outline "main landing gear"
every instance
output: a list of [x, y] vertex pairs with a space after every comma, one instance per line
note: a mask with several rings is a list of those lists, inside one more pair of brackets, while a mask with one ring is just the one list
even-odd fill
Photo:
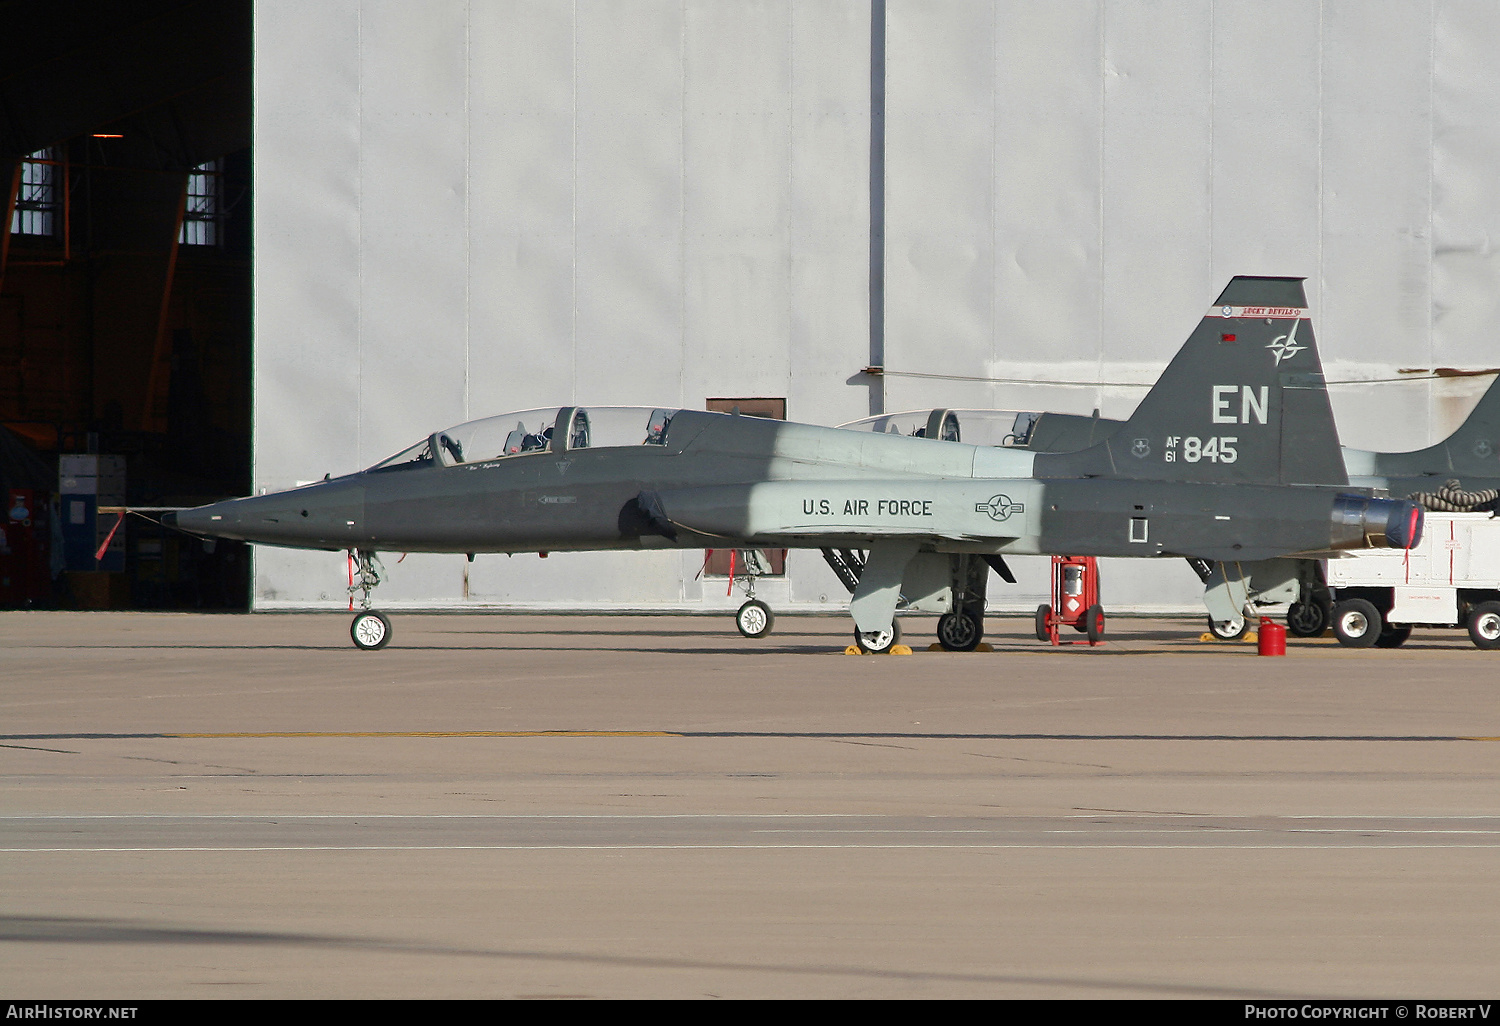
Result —
[[1014, 577], [1002, 557], [970, 554], [951, 554], [947, 556], [949, 566], [949, 611], [939, 617], [936, 628], [937, 641], [943, 650], [953, 652], [972, 652], [979, 648], [985, 634], [984, 619], [989, 571], [993, 569], [1005, 580], [1014, 584]]
[[1210, 615], [1207, 620], [1207, 625], [1210, 633], [1219, 640], [1228, 641], [1238, 640], [1246, 635], [1250, 626], [1250, 621], [1247, 617], [1243, 616], [1230, 620], [1217, 620]]
[[944, 650], [959, 652], [970, 652], [976, 649], [983, 637], [983, 620], [968, 608], [954, 612], [946, 613], [940, 616], [937, 625], [937, 636], [939, 643]]
[[900, 629], [892, 618], [897, 609], [928, 612], [945, 609], [937, 622], [937, 639], [941, 649], [952, 652], [971, 652], [979, 649], [983, 638], [988, 574], [992, 568], [1003, 580], [1015, 584], [1015, 576], [999, 555], [927, 553], [913, 553], [907, 545], [894, 550], [888, 542], [866, 551], [822, 549], [826, 563], [851, 594], [850, 611], [859, 626], [855, 633], [856, 643], [862, 652], [888, 652], [900, 639]]
[[891, 627], [873, 631], [863, 632], [856, 627], [854, 634], [855, 642], [862, 653], [882, 654], [887, 652], [900, 641], [901, 634], [898, 622], [892, 620]]
[[1289, 633], [1301, 638], [1320, 637], [1328, 627], [1331, 616], [1330, 604], [1310, 596], [1300, 601], [1294, 602], [1289, 606], [1286, 616], [1286, 621]]
[[[889, 546], [882, 546], [878, 558], [876, 549], [867, 551], [823, 549], [822, 553], [828, 565], [851, 595], [851, 613], [855, 618], [854, 641], [859, 652], [867, 654], [887, 654], [901, 639], [901, 630], [894, 617], [902, 571], [914, 553], [903, 550], [895, 556]], [[861, 605], [874, 607], [874, 611], [861, 614]], [[862, 629], [860, 623], [862, 618], [871, 629]], [[876, 570], [869, 572], [873, 562]], [[882, 621], [889, 626], [879, 626]]]
[[370, 609], [370, 594], [382, 581], [382, 566], [375, 552], [367, 550], [355, 550], [350, 553], [350, 584], [348, 589], [352, 602], [356, 592], [361, 593], [361, 611], [356, 614], [351, 624], [350, 633], [354, 645], [363, 650], [376, 650], [384, 647], [390, 640], [392, 631], [389, 619], [382, 613]]

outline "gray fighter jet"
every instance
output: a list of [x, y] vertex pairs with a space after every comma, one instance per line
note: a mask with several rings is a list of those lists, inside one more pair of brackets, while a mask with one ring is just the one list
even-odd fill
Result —
[[1352, 483], [1403, 495], [1436, 491], [1449, 480], [1458, 480], [1462, 488], [1472, 491], [1500, 487], [1500, 377], [1497, 377], [1457, 430], [1446, 439], [1426, 448], [1408, 452], [1374, 452], [1344, 448], [1344, 460]]
[[[1410, 499], [1430, 510], [1492, 509], [1500, 483], [1500, 382], [1497, 378], [1453, 435], [1434, 445], [1410, 452], [1377, 452], [1344, 448], [1343, 456], [1351, 484], [1376, 495]], [[1305, 559], [1278, 559], [1208, 568], [1209, 629], [1223, 638], [1242, 635], [1250, 619], [1242, 612], [1260, 606], [1288, 603], [1287, 622], [1290, 633], [1304, 637], [1319, 636], [1339, 615], [1338, 606], [1324, 580], [1320, 561]], [[1374, 644], [1384, 647], [1400, 646], [1410, 634], [1409, 629], [1387, 628]]]
[[[1100, 443], [1071, 453], [1042, 453], [687, 410], [563, 407], [495, 417], [440, 431], [367, 470], [285, 492], [228, 501], [167, 515], [163, 522], [193, 533], [289, 547], [348, 550], [358, 558], [366, 606], [350, 628], [356, 646], [378, 649], [390, 638], [390, 622], [367, 606], [377, 551], [462, 553], [665, 548], [814, 548], [847, 573], [856, 643], [867, 652], [888, 651], [899, 636], [894, 617], [900, 599], [946, 598], [946, 647], [974, 647], [982, 633], [984, 588], [990, 566], [1009, 578], [1003, 557], [1012, 553], [1191, 558], [1213, 563], [1314, 555], [1353, 547], [1413, 545], [1420, 537], [1423, 513], [1417, 504], [1362, 495], [1348, 485], [1300, 278], [1233, 278], [1130, 419]], [[1102, 631], [1102, 609], [1088, 623]]]
[[[1377, 452], [1343, 447], [1342, 452], [1350, 486], [1378, 495], [1412, 499], [1430, 510], [1492, 509], [1500, 486], [1500, 380], [1498, 376], [1456, 431], [1438, 444], [1410, 452]], [[1225, 640], [1242, 636], [1251, 624], [1247, 609], [1288, 604], [1287, 625], [1293, 634], [1307, 638], [1321, 634], [1331, 623], [1334, 603], [1317, 560], [1279, 558], [1261, 561], [1239, 560], [1227, 565], [1189, 559], [1204, 584], [1210, 631]], [[1127, 421], [1052, 412], [938, 409], [869, 418], [842, 426], [853, 429], [896, 432], [1047, 452], [1074, 452], [1113, 436]], [[1381, 644], [1400, 644], [1406, 634], [1391, 630]]]

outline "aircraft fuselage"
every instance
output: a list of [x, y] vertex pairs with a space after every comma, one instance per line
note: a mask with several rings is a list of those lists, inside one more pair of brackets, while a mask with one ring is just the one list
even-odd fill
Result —
[[1363, 546], [1367, 537], [1337, 527], [1337, 489], [1030, 477], [1031, 453], [684, 411], [673, 428], [678, 444], [569, 449], [450, 465], [436, 461], [371, 470], [286, 491], [179, 512], [175, 525], [189, 531], [285, 547], [413, 552], [511, 552], [690, 547], [867, 547], [886, 538], [916, 538], [925, 551], [1016, 554], [1078, 552], [1107, 556], [1189, 556], [1234, 560]]

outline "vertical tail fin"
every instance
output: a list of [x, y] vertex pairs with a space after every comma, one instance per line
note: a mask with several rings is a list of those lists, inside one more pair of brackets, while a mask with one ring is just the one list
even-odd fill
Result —
[[1500, 478], [1500, 376], [1497, 376], [1463, 423], [1442, 445], [1446, 448], [1450, 468], [1460, 475], [1477, 477]]
[[1036, 474], [1042, 477], [1092, 476], [1130, 479], [1215, 483], [1344, 485], [1348, 483], [1301, 278], [1234, 277], [1126, 423], [1104, 441], [1080, 452], [1037, 455]]
[[1497, 376], [1460, 427], [1446, 439], [1430, 447], [1412, 452], [1359, 454], [1360, 462], [1370, 461], [1375, 475], [1391, 477], [1399, 476], [1452, 475], [1461, 478], [1500, 478], [1500, 376]]

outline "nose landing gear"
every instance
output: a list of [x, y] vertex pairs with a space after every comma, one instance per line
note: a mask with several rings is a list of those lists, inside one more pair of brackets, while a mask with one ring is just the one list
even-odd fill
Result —
[[900, 640], [901, 635], [899, 624], [893, 620], [890, 627], [873, 631], [864, 632], [856, 628], [854, 634], [856, 644], [861, 652], [872, 654], [881, 654], [889, 652]]
[[[737, 583], [743, 590], [747, 599], [738, 609], [735, 616], [736, 627], [745, 638], [761, 638], [770, 633], [775, 619], [771, 607], [756, 597], [756, 581], [758, 577], [774, 574], [773, 565], [766, 551], [755, 549], [729, 549], [728, 594], [732, 594]], [[715, 550], [707, 550], [703, 567], [699, 572], [700, 576], [706, 571]]]
[[370, 594], [381, 582], [383, 568], [375, 552], [368, 550], [355, 550], [350, 552], [350, 583], [348, 588], [352, 608], [355, 592], [361, 593], [361, 610], [353, 619], [350, 630], [351, 638], [355, 646], [363, 650], [376, 650], [384, 647], [391, 639], [391, 627], [389, 619], [383, 614], [370, 608]]

